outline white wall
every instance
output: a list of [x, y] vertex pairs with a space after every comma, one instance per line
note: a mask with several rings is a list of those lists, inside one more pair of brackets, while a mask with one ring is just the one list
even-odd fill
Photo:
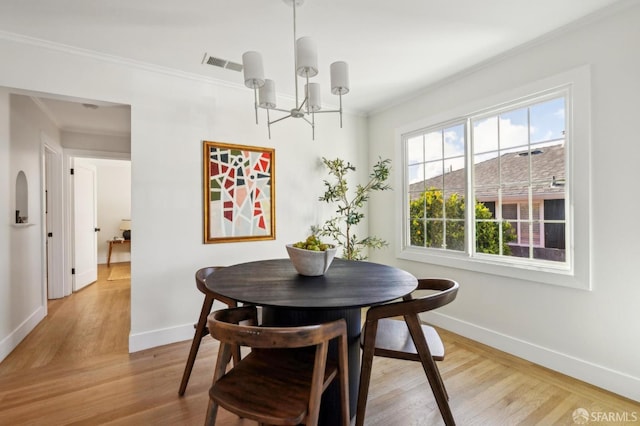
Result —
[[[131, 162], [124, 160], [114, 160], [91, 158], [76, 158], [75, 163], [90, 164], [96, 168], [97, 215], [97, 227], [101, 229], [97, 234], [97, 258], [99, 264], [106, 264], [108, 253], [108, 241], [116, 237], [122, 237], [123, 232], [119, 228], [122, 219], [129, 219], [131, 215]], [[130, 253], [127, 246], [114, 247], [111, 258], [111, 263], [124, 262], [130, 261]]]
[[[359, 175], [366, 177], [367, 145], [366, 118], [346, 114], [342, 131], [336, 117], [329, 114], [317, 116], [316, 141], [311, 141], [310, 127], [301, 121], [287, 120], [272, 127], [273, 140], [268, 140], [265, 125], [254, 126], [253, 93], [239, 82], [237, 86], [221, 85], [208, 80], [160, 70], [151, 71], [120, 61], [116, 62], [54, 46], [4, 38], [0, 42], [0, 55], [3, 59], [0, 86], [131, 105], [132, 117], [131, 152], [131, 218], [135, 227], [131, 250], [132, 270], [130, 351], [134, 351], [158, 345], [193, 338], [193, 324], [201, 307], [202, 297], [195, 287], [194, 272], [202, 266], [231, 264], [254, 259], [286, 256], [285, 244], [303, 238], [311, 225], [321, 222], [324, 209], [319, 207], [317, 199], [321, 194], [323, 173], [319, 158], [340, 156], [362, 167]], [[208, 140], [276, 148], [276, 240], [270, 241], [202, 245], [202, 140]], [[11, 296], [0, 299], [0, 313], [12, 307]], [[16, 326], [2, 321], [0, 341]], [[7, 246], [0, 244], [0, 259], [9, 257]], [[7, 279], [3, 278], [0, 289], [6, 293]], [[283, 99], [279, 103], [286, 105], [290, 101]], [[0, 132], [0, 153], [3, 147]], [[42, 60], [49, 65], [41, 67]]]
[[[14, 209], [11, 197], [11, 188], [12, 182], [10, 166], [10, 123], [9, 119], [10, 103], [10, 94], [7, 89], [0, 87], [0, 197], [2, 209], [0, 213], [2, 219], [0, 223], [0, 301], [7, 300], [11, 297], [10, 264], [10, 236], [12, 232], [11, 224], [13, 223], [11, 213]], [[4, 358], [8, 352], [16, 345], [9, 338], [16, 328], [12, 320], [12, 314], [7, 305], [3, 305], [0, 311], [0, 359]]]
[[[640, 282], [636, 263], [640, 255], [634, 213], [640, 211], [638, 194], [640, 146], [637, 142], [637, 123], [640, 65], [637, 47], [640, 40], [640, 6], [636, 5], [604, 19], [573, 30], [460, 76], [370, 118], [371, 156], [391, 157], [398, 166], [401, 162], [396, 156], [396, 129], [412, 122], [473, 102], [585, 64], [590, 64], [592, 77], [592, 243], [593, 291], [576, 290], [533, 282], [524, 271], [520, 280], [395, 259], [396, 234], [401, 229], [393, 206], [395, 194], [389, 193], [373, 198], [371, 204], [370, 229], [392, 243], [392, 249], [374, 253], [372, 260], [400, 265], [418, 276], [446, 276], [459, 280], [461, 287], [457, 300], [431, 317], [436, 323], [472, 338], [640, 401]], [[396, 182], [393, 187], [401, 189], [401, 182]]]

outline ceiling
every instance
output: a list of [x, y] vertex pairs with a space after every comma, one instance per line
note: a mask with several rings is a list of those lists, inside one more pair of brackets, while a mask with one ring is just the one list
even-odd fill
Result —
[[56, 125], [61, 130], [70, 132], [87, 133], [120, 137], [126, 137], [130, 135], [131, 121], [130, 106], [126, 105], [84, 100], [71, 101], [67, 98], [40, 96], [33, 96], [40, 108]]
[[[598, 13], [626, 0], [392, 0], [306, 0], [297, 10], [297, 36], [313, 36], [318, 46], [319, 75], [312, 80], [323, 85], [322, 98], [327, 107], [336, 106], [337, 98], [329, 92], [329, 64], [338, 60], [349, 62], [351, 90], [343, 99], [345, 110], [365, 115], [403, 99], [449, 76], [463, 71], [594, 13]], [[82, 0], [1, 0], [0, 5], [0, 37], [9, 33], [41, 39], [151, 66], [210, 78], [241, 86], [243, 81], [242, 73], [201, 63], [206, 54], [240, 63], [243, 51], [254, 50], [262, 53], [266, 77], [275, 80], [280, 104], [292, 103], [295, 91], [293, 80], [293, 10], [282, 0], [112, 0], [99, 2]], [[56, 114], [57, 106], [51, 105], [52, 114]], [[289, 109], [294, 105], [278, 105]]]

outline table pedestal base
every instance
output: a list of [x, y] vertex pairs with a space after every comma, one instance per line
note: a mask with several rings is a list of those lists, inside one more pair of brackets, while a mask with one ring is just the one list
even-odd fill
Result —
[[[349, 387], [350, 415], [354, 418], [356, 411], [360, 369], [360, 352], [361, 308], [320, 310], [302, 310], [262, 307], [262, 321], [264, 325], [273, 326], [292, 326], [322, 323], [344, 318], [347, 324]], [[319, 425], [327, 425], [334, 426], [340, 424], [340, 404], [338, 383], [334, 381], [325, 392], [322, 399], [320, 412]], [[330, 356], [337, 356], [335, 345], [329, 349]]]

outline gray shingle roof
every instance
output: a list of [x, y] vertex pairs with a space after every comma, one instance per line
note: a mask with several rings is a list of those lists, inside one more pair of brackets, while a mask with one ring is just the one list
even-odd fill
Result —
[[[474, 169], [474, 175], [476, 190], [476, 197], [481, 201], [486, 200], [497, 199], [497, 189], [501, 183], [503, 198], [526, 198], [530, 172], [534, 198], [563, 198], [565, 177], [565, 163], [564, 144], [544, 147], [533, 148], [530, 155], [526, 150], [507, 153], [497, 157], [475, 164]], [[446, 193], [462, 193], [465, 185], [465, 169], [460, 169], [416, 183], [410, 185], [411, 199], [415, 198], [426, 189], [431, 188], [442, 189], [444, 180], [444, 186]], [[502, 176], [499, 176], [499, 170], [502, 170]]]

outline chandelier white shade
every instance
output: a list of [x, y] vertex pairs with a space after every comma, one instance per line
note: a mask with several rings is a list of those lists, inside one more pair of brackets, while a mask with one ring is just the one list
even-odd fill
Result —
[[331, 64], [330, 68], [331, 82], [331, 91], [333, 94], [340, 95], [347, 94], [349, 91], [349, 85], [348, 66], [347, 62], [339, 61]]
[[264, 84], [264, 72], [261, 54], [253, 51], [243, 53], [243, 64], [245, 83], [246, 86], [253, 89], [262, 87]]
[[276, 100], [275, 85], [274, 81], [270, 79], [266, 79], [263, 86], [259, 90], [259, 107], [267, 109], [272, 109], [276, 108]]
[[296, 62], [297, 60], [296, 68], [297, 74], [302, 77], [313, 77], [318, 74], [317, 53], [317, 47], [315, 41], [310, 37], [302, 37], [296, 40]]
[[[256, 121], [258, 125], [258, 108], [266, 109], [269, 138], [271, 137], [270, 125], [288, 118], [301, 118], [311, 125], [312, 131], [312, 138], [315, 138], [315, 113], [339, 112], [340, 120], [340, 127], [342, 127], [342, 95], [347, 94], [349, 90], [348, 63], [341, 61], [332, 63], [330, 67], [331, 87], [331, 93], [339, 97], [339, 110], [321, 110], [321, 91], [319, 83], [312, 83], [308, 80], [318, 74], [318, 58], [317, 45], [311, 37], [296, 37], [296, 6], [301, 6], [305, 0], [282, 0], [293, 7], [294, 70], [295, 88], [295, 107], [291, 109], [282, 109], [277, 107], [275, 81], [264, 78], [264, 70], [261, 53], [253, 51], [245, 52], [242, 57], [245, 86], [254, 90], [254, 104]], [[298, 77], [303, 78], [305, 83], [302, 101], [299, 100]], [[289, 114], [271, 121], [269, 110], [279, 111]]]

